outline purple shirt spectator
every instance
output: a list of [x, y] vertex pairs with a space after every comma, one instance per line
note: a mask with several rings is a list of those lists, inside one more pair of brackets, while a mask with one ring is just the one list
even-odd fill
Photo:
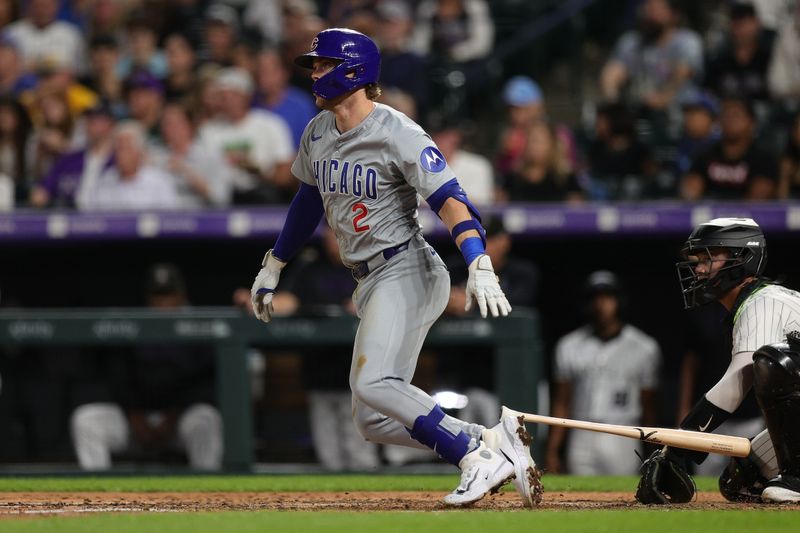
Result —
[[[49, 195], [51, 205], [58, 207], [74, 207], [77, 193], [84, 175], [91, 163], [88, 149], [83, 149], [66, 154], [57, 160], [40, 183]], [[113, 159], [109, 153], [104, 162], [98, 161], [103, 165], [98, 169], [100, 174], [113, 166]]]

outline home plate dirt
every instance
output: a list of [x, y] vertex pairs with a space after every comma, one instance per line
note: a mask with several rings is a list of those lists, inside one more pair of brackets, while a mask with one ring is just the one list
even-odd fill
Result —
[[[7, 518], [47, 514], [73, 514], [119, 512], [170, 512], [278, 510], [287, 511], [385, 511], [389, 510], [438, 511], [450, 509], [441, 502], [443, 494], [435, 492], [273, 492], [122, 493], [104, 492], [90, 493], [20, 492], [0, 493], [0, 518]], [[609, 492], [545, 492], [544, 500], [537, 509], [557, 510], [584, 509], [641, 509], [645, 507], [635, 502], [631, 493]], [[698, 493], [697, 500], [689, 504], [669, 507], [672, 509], [721, 509], [777, 508], [758, 504], [735, 504], [725, 501], [718, 493]], [[489, 510], [525, 511], [514, 492], [505, 492], [477, 502], [471, 509], [478, 511]], [[800, 509], [800, 506], [782, 506], [781, 509]]]

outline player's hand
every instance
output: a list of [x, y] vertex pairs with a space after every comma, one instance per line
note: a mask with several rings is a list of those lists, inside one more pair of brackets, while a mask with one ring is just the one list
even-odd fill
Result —
[[466, 289], [466, 298], [465, 311], [471, 311], [474, 299], [477, 303], [482, 317], [487, 318], [487, 308], [493, 317], [506, 316], [513, 310], [499, 285], [499, 281], [495, 273], [489, 256], [484, 254], [476, 258], [468, 267], [469, 273]]
[[251, 299], [254, 313], [257, 318], [267, 323], [272, 319], [273, 309], [272, 299], [279, 280], [281, 271], [284, 267], [286, 263], [275, 258], [270, 249], [265, 256], [262, 262], [262, 268], [257, 275], [251, 289]]

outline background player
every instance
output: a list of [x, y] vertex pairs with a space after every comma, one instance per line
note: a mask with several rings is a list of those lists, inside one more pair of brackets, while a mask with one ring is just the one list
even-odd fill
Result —
[[[701, 224], [692, 233], [682, 249], [686, 260], [677, 264], [685, 305], [689, 309], [716, 301], [723, 305], [733, 316], [732, 360], [726, 372], [692, 409], [679, 426], [683, 429], [711, 432], [724, 422], [739, 405], [752, 386], [769, 428], [752, 439], [752, 452], [747, 459], [732, 459], [720, 478], [720, 491], [728, 499], [734, 501], [800, 501], [800, 432], [796, 423], [800, 415], [800, 401], [796, 400], [800, 385], [800, 346], [786, 344], [787, 334], [800, 328], [800, 294], [762, 278], [767, 256], [766, 242], [760, 227], [750, 218], [720, 218]], [[705, 459], [705, 454], [666, 447], [656, 452], [642, 465], [643, 474], [635, 497], [643, 503], [689, 502], [694, 494], [694, 484], [686, 472], [689, 460], [699, 464]]]
[[312, 41], [310, 51], [295, 59], [299, 66], [312, 69], [313, 91], [320, 113], [307, 125], [291, 172], [302, 183], [288, 210], [286, 221], [274, 247], [265, 256], [251, 291], [255, 315], [266, 323], [271, 319], [273, 295], [282, 269], [315, 230], [323, 214], [336, 235], [344, 262], [359, 282], [353, 296], [360, 322], [356, 335], [350, 377], [355, 424], [364, 437], [373, 442], [430, 448], [463, 471], [460, 486], [444, 500], [450, 505], [470, 504], [513, 478], [525, 504], [531, 507], [538, 484], [523, 425], [512, 417], [505, 417], [492, 430], [447, 416], [429, 395], [410, 384], [425, 335], [447, 305], [450, 278], [442, 260], [423, 238], [417, 216], [417, 194], [421, 194], [446, 225], [469, 266], [467, 308], [476, 301], [483, 317], [506, 315], [512, 310], [498, 283], [489, 256], [485, 254], [483, 229], [477, 212], [429, 136], [405, 115], [377, 102], [380, 55], [374, 42], [359, 32], [336, 28], [322, 31]]
[[[618, 277], [609, 270], [592, 272], [586, 281], [581, 305], [585, 308], [589, 323], [569, 333], [560, 339], [556, 346], [552, 416], [612, 424], [656, 426], [655, 392], [660, 364], [660, 351], [657, 341], [625, 321], [622, 314], [624, 296]], [[566, 454], [567, 473], [578, 475], [631, 475], [636, 473], [640, 463], [635, 453], [642, 448], [636, 440], [621, 440], [611, 435], [586, 431], [571, 431]], [[560, 457], [567, 431], [565, 427], [552, 426], [550, 430], [545, 466], [550, 473], [562, 472]]]

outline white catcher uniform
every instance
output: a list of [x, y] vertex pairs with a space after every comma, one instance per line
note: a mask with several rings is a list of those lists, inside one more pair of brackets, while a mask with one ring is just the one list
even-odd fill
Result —
[[[785, 341], [788, 332], [800, 330], [800, 293], [779, 285], [769, 284], [759, 284], [745, 296], [742, 302], [734, 312], [732, 359], [726, 372], [717, 384], [706, 393], [706, 398], [715, 405], [728, 412], [735, 412], [752, 386], [752, 368], [754, 352], [763, 346]], [[763, 477], [771, 480], [778, 472], [778, 466], [773, 446], [766, 428], [752, 440], [753, 459], [760, 468]]]
[[[555, 379], [572, 384], [572, 418], [588, 421], [633, 426], [640, 425], [642, 415], [641, 390], [657, 388], [661, 355], [658, 344], [654, 339], [630, 324], [625, 324], [617, 337], [605, 341], [595, 336], [591, 325], [584, 326], [562, 337], [557, 344], [555, 358]], [[567, 453], [567, 465], [570, 475], [631, 475], [637, 472], [641, 462], [635, 453], [640, 447], [637, 441], [589, 431], [570, 431]]]

